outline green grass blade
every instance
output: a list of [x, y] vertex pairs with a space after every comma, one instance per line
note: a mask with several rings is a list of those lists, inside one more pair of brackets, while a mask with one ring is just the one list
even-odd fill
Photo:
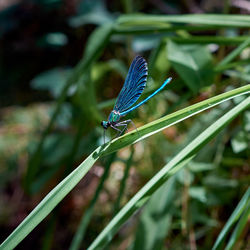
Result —
[[234, 211], [228, 220], [223, 229], [220, 233], [212, 249], [213, 250], [215, 250], [222, 249], [222, 245], [225, 239], [225, 238], [229, 232], [229, 231], [231, 228], [237, 221], [240, 217], [247, 206], [249, 202], [250, 198], [250, 188], [248, 188], [248, 189], [244, 195]]
[[240, 66], [247, 65], [249, 65], [250, 63], [250, 59], [241, 59], [243, 60], [238, 60], [231, 63], [226, 64], [222, 66], [218, 66], [213, 70], [217, 73], [219, 73], [229, 69], [236, 68]]
[[153, 23], [169, 23], [180, 24], [184, 23], [200, 25], [200, 24], [205, 25], [215, 25], [221, 27], [250, 27], [250, 17], [247, 15], [241, 15], [209, 14], [197, 14], [175, 15], [159, 15], [137, 14], [131, 14], [127, 15], [123, 15], [119, 17], [118, 22], [119, 24], [128, 25], [138, 24], [147, 26]]
[[239, 238], [248, 221], [248, 220], [250, 213], [250, 198], [248, 201], [248, 204], [246, 208], [237, 225], [231, 236], [229, 241], [225, 249], [225, 250], [229, 250], [233, 249], [233, 248], [235, 244]]
[[196, 15], [198, 14], [176, 15], [157, 15], [135, 14], [131, 15], [124, 15], [120, 16], [115, 26], [115, 33], [150, 33], [170, 31], [183, 30], [199, 30], [214, 29], [234, 27], [237, 28], [250, 28], [250, 15], [233, 15], [211, 14], [204, 14]]
[[84, 239], [85, 233], [90, 221], [91, 220], [94, 209], [94, 207], [103, 188], [105, 180], [109, 177], [108, 176], [112, 162], [114, 161], [116, 157], [116, 153], [114, 153], [110, 155], [108, 160], [104, 167], [104, 173], [102, 176], [98, 186], [95, 192], [95, 194], [92, 200], [91, 201], [89, 206], [83, 215], [80, 222], [76, 232], [69, 248], [71, 250], [76, 250], [80, 248], [82, 240]]
[[137, 225], [135, 240], [133, 244], [132, 250], [142, 249], [145, 250], [158, 249], [162, 249], [162, 246], [169, 229], [170, 229], [172, 215], [171, 210], [173, 207], [173, 200], [175, 200], [177, 193], [177, 180], [176, 176], [172, 176], [162, 187], [157, 190], [143, 209], [138, 226]]
[[196, 138], [186, 147], [178, 154], [164, 167], [135, 195], [111, 221], [98, 236], [88, 249], [90, 250], [102, 248], [112, 239], [114, 235], [118, 230], [124, 222], [128, 220], [132, 214], [145, 204], [145, 203], [158, 188], [172, 175], [194, 157], [194, 156], [202, 147], [204, 145], [217, 135], [222, 129], [240, 113], [250, 105], [250, 96], [242, 102], [227, 113], [214, 123]]
[[171, 37], [171, 40], [179, 44], [208, 44], [213, 43], [221, 45], [239, 45], [244, 42], [250, 37], [248, 36], [238, 36], [234, 37], [216, 36], [192, 36], [188, 37]]
[[208, 99], [180, 110], [171, 114], [165, 116], [155, 121], [149, 123], [137, 129], [137, 131], [132, 131], [110, 142], [110, 144], [107, 148], [103, 153], [105, 155], [118, 150], [126, 146], [130, 145], [150, 136], [170, 126], [188, 118], [194, 115], [206, 110], [234, 97], [249, 93], [250, 93], [250, 84], [241, 87], [227, 92]]
[[245, 48], [249, 46], [250, 42], [250, 37], [247, 38], [249, 39], [247, 39], [240, 45], [229, 54], [219, 63], [217, 67], [222, 67], [229, 63], [242, 52]]
[[233, 98], [250, 92], [250, 84], [239, 88], [235, 89], [188, 107], [143, 126], [138, 129], [139, 133], [135, 131], [129, 133], [99, 147], [84, 161], [70, 174], [57, 185], [37, 206], [25, 219], [3, 243], [0, 247], [2, 249], [12, 249], [22, 241], [52, 210], [73, 188], [85, 175], [96, 161], [102, 156], [116, 151], [126, 146], [130, 145], [146, 138], [170, 126], [221, 103]]
[[70, 174], [64, 179], [51, 191], [47, 195], [24, 220], [13, 232], [0, 246], [0, 250], [5, 249], [7, 250], [12, 249], [18, 245], [42, 220], [46, 217], [65, 196], [70, 192], [89, 170], [91, 168], [98, 158], [98, 153], [100, 150], [100, 146], [84, 161]]

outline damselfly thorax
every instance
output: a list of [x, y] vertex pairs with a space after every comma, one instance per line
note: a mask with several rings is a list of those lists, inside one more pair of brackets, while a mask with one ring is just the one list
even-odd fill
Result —
[[108, 120], [108, 121], [112, 123], [116, 123], [119, 122], [119, 121], [121, 117], [120, 112], [115, 110], [113, 110], [110, 114]]

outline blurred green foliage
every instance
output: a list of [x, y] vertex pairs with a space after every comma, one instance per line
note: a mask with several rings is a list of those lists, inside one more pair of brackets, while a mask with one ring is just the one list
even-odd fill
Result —
[[[142, 99], [159, 86], [167, 77], [172, 76], [174, 80], [166, 89], [141, 108], [128, 115], [138, 127], [172, 112], [219, 94], [245, 85], [250, 82], [250, 40], [249, 36], [250, 20], [247, 9], [215, 3], [216, 1], [177, 2], [156, 1], [146, 2], [89, 0], [85, 1], [38, 0], [26, 1], [17, 0], [0, 2], [0, 79], [1, 83], [0, 104], [0, 204], [1, 241], [5, 240], [8, 236], [24, 219], [42, 198], [103, 142], [103, 132], [99, 121], [106, 119], [123, 84], [129, 65], [137, 53], [148, 59], [149, 77]], [[250, 149], [250, 112], [245, 110], [210, 142], [202, 147], [194, 158], [172, 176], [149, 200], [139, 213], [129, 219], [109, 244], [108, 249], [210, 249], [244, 249], [248, 248], [246, 224], [249, 213]], [[29, 249], [35, 245], [40, 249], [86, 249], [108, 223], [131, 198], [169, 162], [207, 128], [235, 106], [244, 101], [245, 96], [241, 96], [168, 128], [145, 140], [98, 160], [85, 177], [45, 220], [20, 243], [20, 248]], [[114, 133], [109, 132], [107, 140], [113, 139]]]

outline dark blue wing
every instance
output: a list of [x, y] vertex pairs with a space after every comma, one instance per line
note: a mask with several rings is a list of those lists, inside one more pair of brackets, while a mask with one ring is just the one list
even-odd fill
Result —
[[147, 75], [147, 64], [145, 60], [145, 59], [140, 56], [136, 56], [138, 57], [135, 57], [129, 69], [125, 82], [121, 91], [120, 92], [115, 105], [114, 108], [115, 111], [121, 112], [127, 109], [137, 101], [140, 96], [146, 85]]

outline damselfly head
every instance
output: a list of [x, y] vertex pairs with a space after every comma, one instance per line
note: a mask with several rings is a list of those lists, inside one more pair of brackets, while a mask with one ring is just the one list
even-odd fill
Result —
[[110, 122], [104, 121], [103, 122], [102, 120], [101, 125], [104, 129], [106, 129], [110, 126]]

